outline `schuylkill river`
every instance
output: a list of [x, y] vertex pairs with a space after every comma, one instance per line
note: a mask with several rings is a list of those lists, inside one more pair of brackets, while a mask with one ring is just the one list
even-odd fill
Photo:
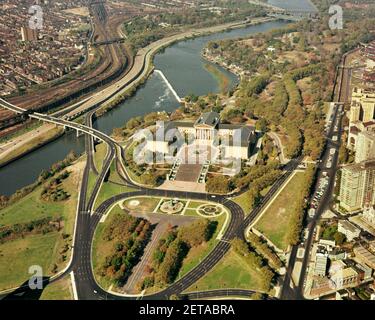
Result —
[[[154, 61], [155, 67], [163, 72], [180, 97], [193, 93], [197, 95], [220, 92], [219, 84], [216, 78], [203, 67], [207, 62], [201, 58], [201, 51], [209, 41], [230, 38], [235, 38], [265, 31], [283, 26], [287, 22], [279, 21], [274, 21], [227, 32], [214, 34], [176, 43], [156, 56]], [[60, 138], [25, 156], [0, 169], [0, 194], [10, 195], [19, 189], [34, 182], [42, 170], [50, 168], [52, 164], [64, 158], [72, 150], [81, 154], [84, 150], [84, 142], [83, 137], [77, 139], [74, 132], [69, 132]], [[128, 99], [118, 107], [97, 120], [94, 125], [98, 129], [106, 133], [111, 133], [114, 128], [122, 126], [132, 117], [146, 114], [153, 111], [174, 111], [179, 105], [165, 83], [158, 74], [153, 74], [142, 87], [140, 87], [134, 96]], [[313, 10], [308, 0], [269, 0], [270, 3], [288, 8]], [[225, 70], [220, 68], [229, 78], [232, 88], [238, 81], [236, 76]]]

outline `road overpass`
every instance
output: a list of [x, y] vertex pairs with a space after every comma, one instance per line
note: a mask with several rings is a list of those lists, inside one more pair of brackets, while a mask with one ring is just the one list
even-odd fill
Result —
[[70, 128], [82, 133], [87, 134], [95, 138], [104, 142], [110, 142], [118, 144], [109, 136], [93, 128], [67, 120], [54, 117], [54, 116], [47, 115], [35, 112], [15, 106], [0, 98], [0, 107], [2, 107], [18, 114], [22, 114], [34, 119], [64, 127], [65, 128]]

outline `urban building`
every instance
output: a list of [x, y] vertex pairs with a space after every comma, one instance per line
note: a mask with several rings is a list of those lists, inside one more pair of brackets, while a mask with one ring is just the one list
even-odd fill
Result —
[[340, 289], [352, 286], [358, 283], [358, 273], [352, 267], [348, 267], [343, 269], [339, 270], [332, 275], [330, 280], [333, 285], [334, 289]]
[[360, 163], [367, 160], [374, 159], [375, 159], [375, 132], [368, 132], [364, 131], [359, 133], [356, 147], [355, 152], [356, 150], [355, 161], [356, 163]]
[[361, 245], [356, 247], [353, 250], [355, 255], [355, 259], [361, 263], [366, 265], [373, 269], [375, 269], [375, 255], [368, 250], [362, 246]]
[[360, 108], [359, 117], [354, 119], [354, 121], [358, 121], [367, 122], [374, 120], [375, 110], [375, 93], [367, 91], [363, 89], [357, 87], [353, 89], [352, 96], [352, 106], [359, 106]]
[[372, 268], [369, 267], [369, 266], [361, 264], [356, 264], [354, 267], [354, 268], [359, 274], [361, 282], [362, 281], [366, 281], [370, 279], [371, 279], [373, 272]]
[[342, 168], [342, 172], [340, 190], [340, 206], [349, 212], [354, 212], [375, 204], [375, 166], [375, 159], [355, 164], [349, 165]]
[[346, 237], [348, 241], [352, 241], [355, 238], [359, 237], [360, 233], [360, 229], [356, 227], [351, 223], [348, 221], [344, 220], [340, 220], [338, 223], [338, 231], [346, 236]]
[[[349, 117], [350, 122], [349, 125], [349, 133], [348, 137], [347, 146], [350, 150], [357, 151], [357, 144], [360, 132], [375, 132], [375, 93], [357, 87], [353, 89], [352, 96], [352, 100]], [[364, 160], [358, 160], [359, 162]]]
[[337, 248], [334, 249], [334, 250], [328, 253], [328, 258], [333, 261], [344, 260], [347, 258], [347, 254], [346, 252], [341, 250]]
[[321, 277], [325, 277], [327, 272], [327, 269], [328, 259], [326, 255], [319, 253], [316, 256], [316, 258], [314, 270], [314, 275]]
[[375, 206], [368, 206], [370, 207], [366, 207], [363, 212], [362, 217], [365, 221], [373, 225], [375, 225]]

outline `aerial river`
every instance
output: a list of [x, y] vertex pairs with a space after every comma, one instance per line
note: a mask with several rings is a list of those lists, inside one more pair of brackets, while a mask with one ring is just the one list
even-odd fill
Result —
[[[161, 70], [179, 96], [183, 97], [189, 94], [201, 95], [220, 92], [220, 85], [218, 79], [204, 67], [208, 63], [201, 56], [201, 51], [209, 41], [232, 38], [237, 38], [281, 27], [287, 23], [282, 21], [275, 21], [210, 35], [176, 43], [155, 56], [154, 62], [155, 68]], [[34, 182], [42, 170], [50, 168], [52, 164], [63, 159], [72, 150], [80, 154], [84, 151], [84, 137], [76, 138], [75, 132], [68, 132], [60, 138], [38, 149], [0, 169], [0, 195], [10, 195], [19, 189]], [[97, 129], [109, 134], [117, 127], [122, 127], [131, 117], [140, 116], [155, 111], [172, 111], [179, 107], [179, 103], [159, 73], [153, 73], [143, 86], [139, 88], [135, 94], [120, 105], [97, 120], [94, 125]], [[238, 82], [238, 78], [233, 74], [219, 67], [215, 66], [230, 79], [230, 87], [234, 87]], [[304, 1], [308, 4], [307, 0], [297, 1], [299, 5]], [[270, 4], [279, 0], [270, 0]]]

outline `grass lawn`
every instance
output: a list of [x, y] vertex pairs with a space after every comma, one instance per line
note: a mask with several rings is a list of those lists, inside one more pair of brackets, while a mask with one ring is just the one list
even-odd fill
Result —
[[131, 188], [127, 186], [122, 186], [109, 182], [107, 182], [102, 184], [99, 194], [96, 200], [94, 208], [96, 209], [106, 200], [114, 196], [122, 193], [134, 191], [135, 189]]
[[243, 210], [245, 214], [245, 216], [249, 214], [253, 208], [252, 209], [252, 205], [249, 200], [250, 200], [249, 193], [251, 191], [247, 191], [242, 194], [241, 195], [234, 198], [232, 200], [240, 206]]
[[198, 214], [196, 209], [186, 209], [184, 213], [185, 216], [190, 216], [203, 217]]
[[305, 174], [302, 172], [297, 172], [273, 202], [263, 214], [259, 221], [256, 223], [255, 228], [261, 232], [279, 248], [283, 250], [287, 250], [288, 244], [287, 238], [288, 236], [288, 229], [294, 210], [296, 210], [294, 199], [296, 194], [300, 192], [305, 181]]
[[81, 179], [81, 175], [83, 168], [81, 161], [75, 165], [68, 168], [71, 173], [69, 177], [63, 181], [63, 188], [69, 192], [71, 196], [68, 200], [60, 202], [52, 202], [41, 200], [40, 195], [42, 187], [38, 187], [31, 193], [5, 209], [0, 210], [0, 225], [12, 225], [18, 223], [24, 223], [47, 217], [55, 217], [62, 216], [64, 223], [63, 232], [70, 235], [65, 241], [61, 234], [56, 232], [38, 235], [32, 235], [0, 244], [0, 290], [12, 288], [21, 284], [29, 278], [28, 269], [31, 265], [41, 265], [46, 276], [52, 276], [52, 266], [56, 263], [59, 270], [63, 269], [69, 259], [70, 253], [70, 249], [65, 253], [66, 257], [64, 261], [60, 252], [63, 246], [66, 244], [70, 245], [72, 241], [78, 196], [78, 189]]
[[13, 288], [22, 284], [32, 276], [28, 272], [29, 267], [33, 265], [38, 265], [42, 267], [44, 274], [51, 275], [51, 268], [57, 253], [56, 245], [58, 245], [61, 234], [55, 232], [42, 235], [29, 236], [23, 239], [13, 240], [0, 245], [0, 290]]
[[[135, 211], [139, 213], [152, 213], [156, 208], [161, 199], [162, 198], [144, 197], [135, 197], [137, 198], [132, 198], [124, 201], [123, 203], [124, 207], [130, 211]], [[131, 205], [132, 200], [133, 201], [139, 201], [139, 205]]]
[[191, 209], [195, 209], [199, 207], [205, 203], [206, 202], [194, 201], [190, 201], [188, 205], [188, 208]]
[[73, 293], [70, 278], [70, 276], [65, 276], [65, 277], [55, 282], [48, 285], [43, 292], [39, 300], [73, 300]]
[[116, 169], [116, 166], [115, 161], [113, 161], [110, 168], [110, 174], [109, 181], [111, 181], [117, 183], [122, 183], [124, 182], [120, 177]]
[[88, 178], [87, 189], [87, 197], [89, 198], [94, 188], [97, 178], [97, 176], [90, 170]]
[[260, 282], [257, 273], [257, 271], [246, 264], [241, 257], [231, 250], [230, 250], [222, 260], [210, 271], [193, 285], [185, 291], [188, 292], [201, 291], [208, 290], [232, 288], [260, 290]]
[[96, 151], [94, 154], [94, 160], [95, 166], [99, 173], [100, 172], [101, 172], [103, 164], [103, 162], [108, 150], [108, 145], [105, 143], [101, 143], [95, 146]]

